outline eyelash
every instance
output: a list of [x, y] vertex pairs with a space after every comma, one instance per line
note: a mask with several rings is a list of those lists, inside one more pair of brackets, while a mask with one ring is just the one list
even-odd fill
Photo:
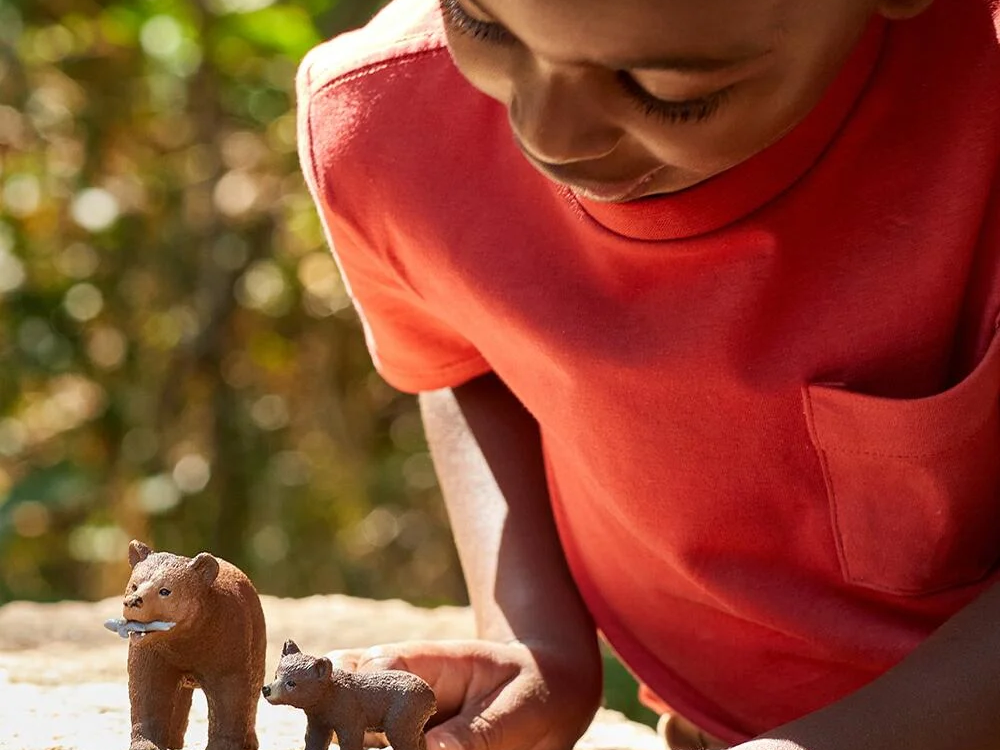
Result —
[[458, 31], [473, 38], [487, 42], [505, 45], [514, 42], [514, 37], [500, 25], [483, 21], [472, 17], [463, 9], [457, 0], [439, 0], [445, 20]]
[[668, 101], [657, 98], [644, 89], [630, 74], [624, 71], [618, 71], [617, 78], [620, 85], [633, 101], [646, 115], [679, 124], [703, 122], [713, 116], [728, 97], [732, 87], [727, 87], [700, 98], [683, 101]]
[[[712, 117], [727, 97], [731, 86], [701, 98], [678, 102], [662, 100], [649, 93], [627, 71], [618, 71], [616, 76], [619, 84], [632, 101], [646, 116], [677, 124], [702, 122]], [[445, 21], [460, 33], [485, 42], [501, 45], [510, 45], [515, 38], [500, 25], [480, 20], [469, 15], [456, 0], [439, 0]]]

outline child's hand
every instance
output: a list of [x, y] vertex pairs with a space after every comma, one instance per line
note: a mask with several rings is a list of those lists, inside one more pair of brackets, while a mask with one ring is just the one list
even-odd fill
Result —
[[328, 654], [335, 666], [348, 670], [401, 669], [413, 672], [428, 682], [435, 692], [438, 708], [427, 734], [428, 750], [568, 750], [584, 732], [598, 707], [601, 688], [601, 672], [589, 666], [594, 660], [560, 652], [558, 648], [536, 647], [517, 642], [505, 643], [471, 640], [456, 641], [418, 641], [380, 646], [365, 650], [334, 651]]

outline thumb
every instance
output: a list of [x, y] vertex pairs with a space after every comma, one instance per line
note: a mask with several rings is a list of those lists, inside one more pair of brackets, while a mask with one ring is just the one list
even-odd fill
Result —
[[396, 669], [407, 670], [407, 661], [398, 647], [381, 645], [367, 648], [360, 656], [357, 663], [358, 671], [374, 671], [390, 669]]

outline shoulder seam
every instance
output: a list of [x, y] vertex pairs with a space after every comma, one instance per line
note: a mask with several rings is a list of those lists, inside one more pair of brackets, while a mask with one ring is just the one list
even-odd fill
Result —
[[[315, 95], [330, 87], [350, 82], [378, 72], [385, 69], [414, 62], [421, 58], [446, 52], [446, 47], [442, 44], [430, 48], [412, 51], [386, 60], [375, 61], [335, 76], [324, 82], [315, 89], [310, 91], [310, 95]], [[432, 39], [435, 34], [424, 34], [404, 38], [400, 41], [407, 41], [423, 39]]]

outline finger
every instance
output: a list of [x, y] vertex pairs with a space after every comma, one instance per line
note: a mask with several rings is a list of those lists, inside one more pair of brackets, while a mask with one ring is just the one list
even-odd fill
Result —
[[[484, 669], [477, 669], [477, 663], [484, 663], [491, 651], [473, 642], [430, 641], [416, 641], [403, 644], [390, 644], [371, 648], [364, 651], [357, 665], [358, 670], [401, 669], [414, 673], [426, 681], [434, 691], [438, 708], [438, 717], [449, 717], [458, 713], [471, 690], [477, 689], [477, 676], [483, 677]], [[511, 677], [516, 673], [516, 669], [511, 672]]]
[[559, 713], [553, 714], [548, 691], [530, 672], [524, 672], [517, 663], [507, 662], [494, 665], [494, 669], [474, 675], [467, 692], [465, 702], [458, 714], [433, 728], [427, 735], [429, 750], [570, 750], [578, 737], [569, 737], [573, 729], [561, 726]]
[[478, 745], [479, 740], [471, 735], [471, 731], [468, 726], [466, 720], [455, 717], [446, 722], [427, 731], [426, 736], [427, 750], [480, 750]]
[[407, 653], [411, 648], [410, 644], [384, 644], [363, 648], [352, 648], [331, 650], [325, 654], [334, 667], [348, 671], [394, 669], [406, 669]]
[[[548, 748], [545, 710], [544, 705], [527, 700], [528, 694], [520, 680], [514, 680], [506, 686], [488, 704], [470, 705], [460, 713], [428, 731], [427, 736], [428, 750], [529, 750], [543, 750]], [[553, 717], [547, 716], [550, 723]]]
[[339, 669], [350, 672], [357, 671], [360, 661], [364, 652], [360, 649], [338, 649], [326, 653], [325, 657], [329, 659], [333, 667]]
[[[503, 734], [502, 729], [504, 717], [487, 710], [486, 715], [480, 714], [460, 714], [429, 730], [426, 735], [428, 750], [503, 750], [502, 738]], [[526, 750], [530, 749], [529, 745], [518, 745]], [[494, 718], [486, 718], [493, 713]]]
[[407, 665], [406, 651], [408, 647], [402, 644], [386, 644], [371, 647], [360, 652], [357, 667], [360, 671], [373, 671], [389, 669], [412, 671]]
[[424, 640], [376, 645], [361, 651], [360, 668], [370, 663], [379, 668], [385, 668], [385, 664], [391, 664], [397, 668], [405, 668], [420, 675], [426, 679], [434, 676], [443, 663], [455, 660], [465, 661], [483, 657], [492, 653], [488, 645], [475, 641]]

